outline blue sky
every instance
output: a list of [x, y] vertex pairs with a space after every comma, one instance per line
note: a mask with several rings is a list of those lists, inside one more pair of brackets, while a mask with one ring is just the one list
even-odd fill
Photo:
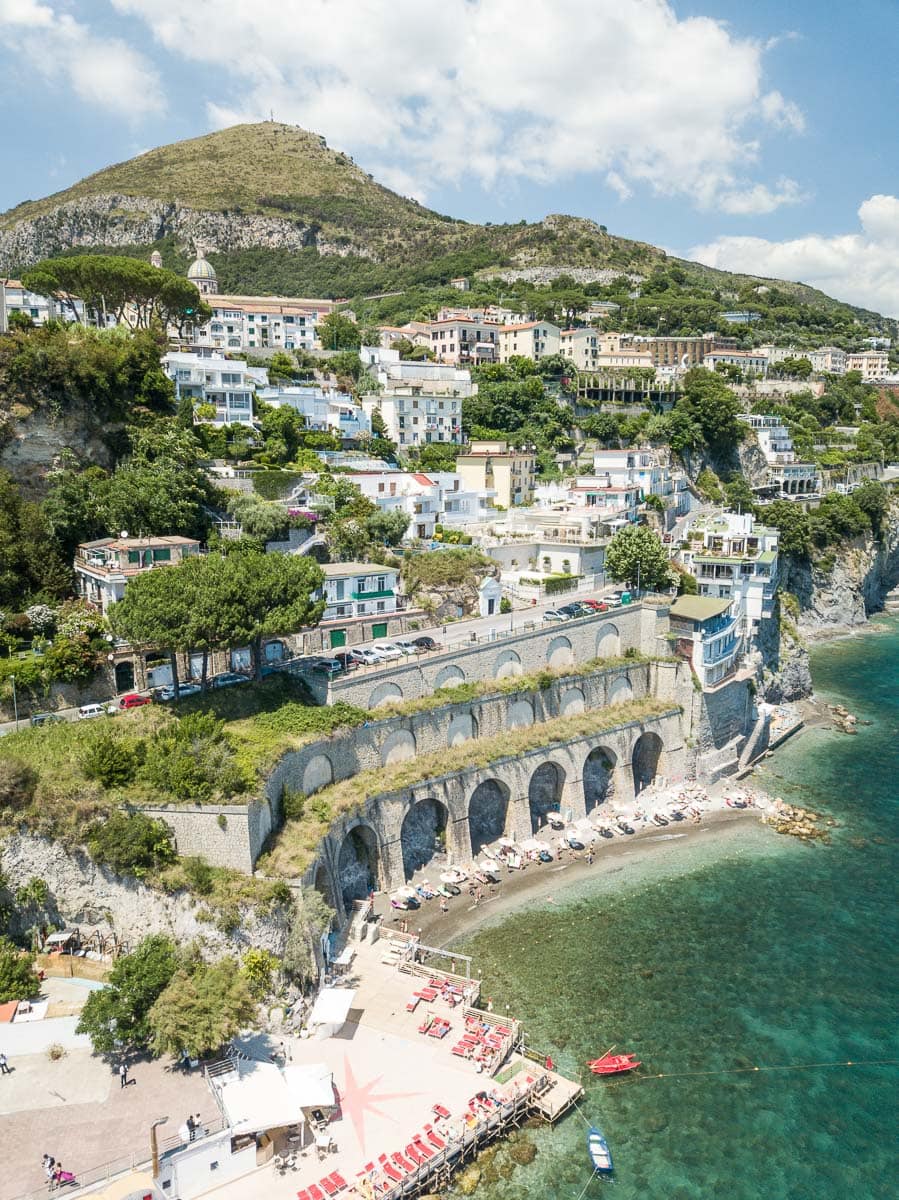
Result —
[[182, 9], [164, 0], [0, 0], [0, 63], [5, 83], [0, 209], [61, 189], [89, 172], [152, 146], [269, 115], [316, 130], [389, 185], [444, 212], [478, 221], [536, 220], [553, 211], [592, 217], [616, 232], [724, 267], [804, 279], [846, 299], [899, 316], [899, 168], [892, 126], [899, 96], [899, 2], [893, 0], [499, 0], [194, 0]]

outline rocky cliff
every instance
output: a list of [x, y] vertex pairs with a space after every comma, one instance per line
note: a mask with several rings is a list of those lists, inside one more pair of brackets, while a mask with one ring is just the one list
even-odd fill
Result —
[[[133, 945], [147, 935], [161, 933], [171, 936], [179, 945], [197, 942], [210, 960], [241, 952], [251, 946], [266, 949], [279, 956], [284, 953], [288, 924], [286, 914], [281, 908], [264, 915], [249, 906], [241, 906], [239, 925], [225, 932], [204, 914], [203, 905], [187, 893], [166, 894], [156, 891], [129, 877], [119, 877], [99, 865], [81, 850], [68, 850], [56, 842], [23, 833], [8, 838], [0, 847], [0, 868], [12, 892], [38, 877], [46, 883], [50, 897], [39, 919], [60, 926], [101, 926]], [[38, 920], [32, 913], [14, 933], [23, 934]]]

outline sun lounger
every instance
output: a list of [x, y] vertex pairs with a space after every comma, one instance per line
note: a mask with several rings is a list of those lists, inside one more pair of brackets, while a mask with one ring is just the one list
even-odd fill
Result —
[[414, 1012], [420, 1002], [421, 997], [417, 994], [413, 994], [413, 995], [406, 1004], [406, 1011], [410, 1012]]
[[304, 1189], [297, 1192], [298, 1200], [309, 1200], [309, 1195], [308, 1191]]
[[451, 1113], [446, 1107], [439, 1104], [435, 1104], [432, 1109], [437, 1118], [444, 1119], [444, 1120], [449, 1119]]
[[308, 1188], [310, 1200], [325, 1200], [324, 1194], [318, 1186], [313, 1184]]
[[469, 1058], [471, 1047], [461, 1042], [451, 1048], [451, 1053], [456, 1056]]
[[433, 1156], [434, 1150], [424, 1142], [421, 1135], [417, 1135], [414, 1140], [414, 1145], [422, 1155], [426, 1160]]
[[444, 1140], [439, 1136], [430, 1124], [426, 1124], [424, 1128], [429, 1142], [437, 1149], [440, 1150], [444, 1149], [446, 1144]]
[[407, 1173], [413, 1172], [415, 1168], [412, 1161], [410, 1161], [404, 1156], [402, 1152], [396, 1152], [391, 1155], [393, 1162], [403, 1169]]
[[334, 1171], [331, 1176], [331, 1178], [335, 1183], [339, 1190], [343, 1190], [347, 1188], [348, 1185], [342, 1175], [338, 1171]]
[[331, 1180], [330, 1175], [321, 1179], [318, 1186], [330, 1197], [335, 1196], [338, 1190]]
[[419, 1033], [423, 1034], [427, 1034], [433, 1023], [433, 1018], [427, 1018], [419, 1025], [418, 1029]]
[[402, 1182], [403, 1176], [394, 1164], [389, 1162], [386, 1155], [382, 1154], [379, 1159], [382, 1169], [385, 1175], [394, 1182], [398, 1183]]

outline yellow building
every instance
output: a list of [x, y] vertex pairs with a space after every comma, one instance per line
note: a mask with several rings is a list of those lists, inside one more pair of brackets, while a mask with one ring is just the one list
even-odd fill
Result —
[[509, 449], [505, 441], [472, 441], [469, 453], [459, 456], [456, 461], [456, 470], [462, 480], [466, 490], [495, 492], [494, 504], [506, 508], [516, 505], [528, 505], [533, 501], [536, 459], [534, 451]]

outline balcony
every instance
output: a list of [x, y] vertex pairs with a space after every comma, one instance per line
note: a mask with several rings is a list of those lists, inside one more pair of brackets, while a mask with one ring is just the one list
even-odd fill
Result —
[[389, 588], [370, 591], [355, 591], [351, 593], [351, 599], [358, 601], [365, 601], [389, 598], [394, 596], [394, 589]]
[[712, 645], [703, 645], [703, 662], [706, 666], [718, 664], [738, 653], [740, 649], [741, 639], [734, 635], [715, 641]]

